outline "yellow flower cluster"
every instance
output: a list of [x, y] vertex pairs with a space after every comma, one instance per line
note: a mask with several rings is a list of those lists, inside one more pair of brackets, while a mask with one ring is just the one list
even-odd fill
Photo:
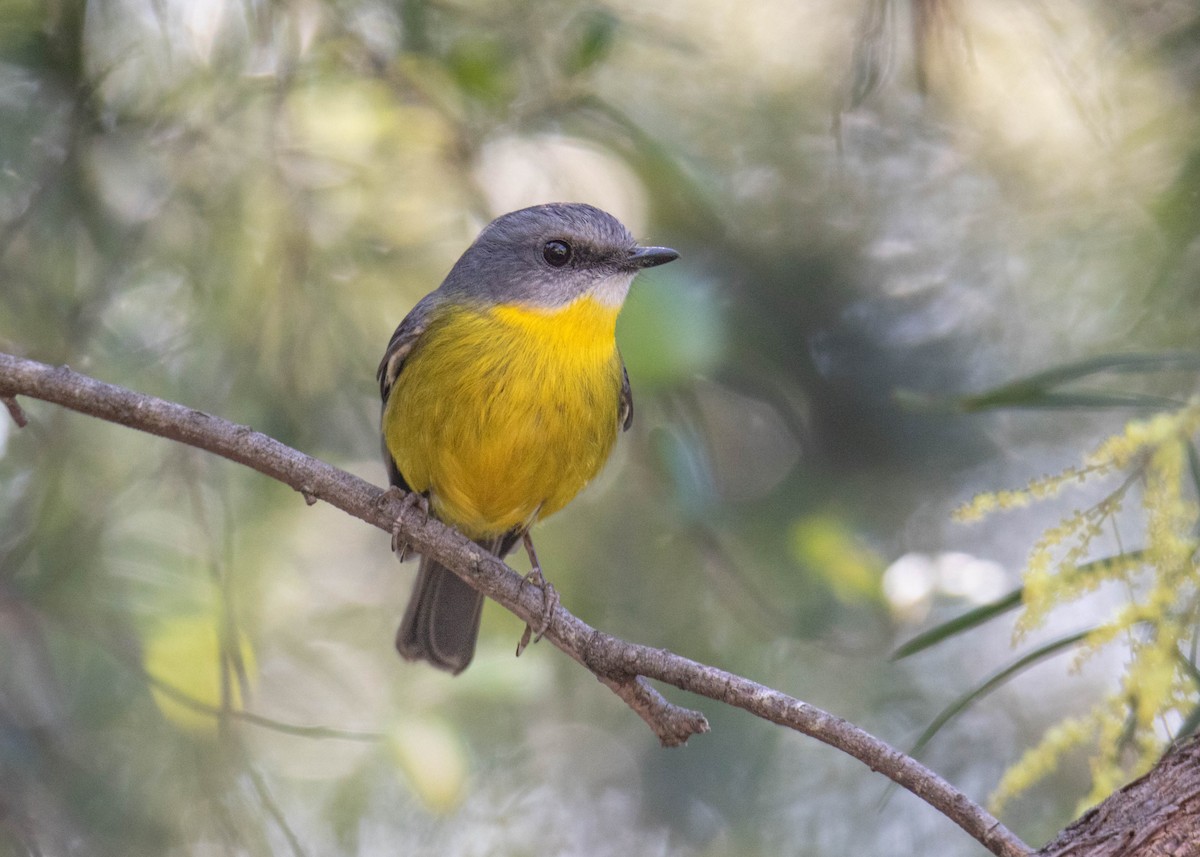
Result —
[[1009, 800], [1023, 792], [1056, 770], [1059, 759], [1069, 751], [1093, 740], [1098, 730], [1099, 712], [1092, 712], [1086, 716], [1066, 719], [1049, 729], [1037, 746], [1027, 751], [1020, 760], [1006, 771], [989, 801], [992, 811], [998, 813]]
[[1021, 490], [1004, 490], [979, 494], [968, 503], [952, 512], [954, 520], [965, 523], [977, 521], [991, 513], [1025, 507], [1038, 500], [1049, 498], [1058, 494], [1063, 487], [1073, 482], [1082, 482], [1095, 471], [1089, 467], [1070, 467], [1057, 474], [1045, 476], [1030, 482]]
[[[994, 510], [1019, 507], [1058, 493], [1064, 486], [1099, 474], [1124, 473], [1124, 482], [1091, 507], [1076, 511], [1043, 533], [1033, 547], [1024, 574], [1024, 612], [1017, 625], [1018, 637], [1041, 624], [1052, 610], [1076, 600], [1106, 583], [1121, 582], [1129, 602], [1086, 637], [1076, 663], [1107, 645], [1120, 641], [1128, 647], [1127, 666], [1117, 690], [1087, 715], [1061, 722], [1006, 773], [991, 800], [996, 808], [1053, 771], [1067, 751], [1090, 745], [1092, 789], [1084, 803], [1089, 806], [1153, 764], [1168, 734], [1165, 724], [1178, 722], [1200, 704], [1200, 688], [1184, 656], [1200, 622], [1200, 587], [1197, 582], [1197, 530], [1200, 518], [1189, 460], [1190, 443], [1200, 429], [1200, 401], [1179, 410], [1129, 423], [1121, 433], [1104, 441], [1076, 467], [1034, 481], [1021, 490], [979, 495], [955, 514], [959, 520], [975, 520]], [[1142, 547], [1099, 560], [1088, 560], [1092, 544], [1114, 521], [1132, 487], [1139, 486], [1144, 523]]]

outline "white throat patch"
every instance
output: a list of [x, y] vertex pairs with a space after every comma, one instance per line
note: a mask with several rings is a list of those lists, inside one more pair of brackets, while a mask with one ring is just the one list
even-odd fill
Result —
[[590, 291], [590, 295], [603, 305], [614, 308], [619, 308], [625, 300], [636, 272], [632, 273], [619, 273], [606, 278], [596, 283]]

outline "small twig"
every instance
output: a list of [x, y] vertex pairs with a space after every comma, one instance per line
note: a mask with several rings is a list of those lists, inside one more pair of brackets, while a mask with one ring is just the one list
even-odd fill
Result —
[[640, 676], [631, 676], [617, 681], [594, 672], [600, 681], [607, 686], [647, 723], [664, 747], [682, 746], [691, 736], [708, 732], [710, 728], [704, 714], [671, 703]]
[[292, 853], [293, 857], [306, 857], [306, 852], [283, 812], [272, 796], [265, 780], [253, 765], [247, 765], [246, 769], [262, 806], [274, 821], [287, 842]]
[[[433, 518], [400, 515], [405, 500], [354, 476], [290, 448], [260, 433], [192, 409], [84, 377], [66, 367], [57, 368], [0, 353], [0, 387], [9, 397], [19, 394], [48, 401], [106, 420], [195, 446], [252, 468], [295, 489], [307, 498], [322, 500], [390, 534], [394, 531], [417, 551], [437, 561], [530, 625], [542, 620], [543, 602], [540, 590], [521, 585], [522, 576], [472, 542]], [[762, 718], [807, 734], [846, 752], [928, 802], [999, 857], [1022, 857], [1032, 852], [992, 816], [928, 768], [848, 722], [780, 692], [735, 675], [662, 650], [628, 643], [600, 632], [559, 606], [553, 612], [544, 637], [592, 672], [647, 722], [665, 746], [675, 746], [708, 729], [704, 715], [670, 704], [645, 681], [647, 677], [741, 708]]]
[[267, 717], [244, 709], [210, 704], [196, 698], [174, 686], [144, 671], [131, 667], [140, 673], [145, 681], [174, 702], [195, 712], [211, 716], [215, 719], [226, 717], [278, 733], [304, 738], [323, 740], [338, 740], [367, 743], [381, 742], [386, 737], [381, 733], [337, 729], [328, 727], [293, 724]]
[[0, 400], [5, 406], [11, 417], [19, 428], [25, 428], [28, 424], [28, 420], [26, 415], [17, 400], [15, 396], [7, 395], [0, 395]]

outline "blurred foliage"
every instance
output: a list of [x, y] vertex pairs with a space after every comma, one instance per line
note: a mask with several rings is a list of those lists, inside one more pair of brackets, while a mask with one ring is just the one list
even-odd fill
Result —
[[[538, 532], [540, 558], [569, 608], [606, 630], [750, 674], [905, 743], [963, 686], [1009, 661], [1003, 640], [927, 650], [921, 663], [889, 664], [894, 639], [1012, 590], [1025, 545], [1051, 511], [964, 536], [947, 515], [967, 495], [1069, 462], [1109, 428], [1081, 412], [951, 414], [899, 407], [896, 388], [933, 400], [1102, 355], [1163, 354], [1194, 346], [1198, 271], [1200, 12], [1194, 2], [1016, 4], [971, 0], [760, 3], [501, 0], [207, 0], [0, 0], [0, 347], [223, 415], [381, 482], [373, 369], [392, 329], [493, 215], [550, 198], [587, 201], [614, 212], [641, 238], [679, 248], [682, 262], [640, 279], [618, 330], [635, 389], [637, 420], [596, 485]], [[512, 660], [520, 623], [489, 608], [478, 660], [455, 680], [397, 660], [390, 642], [412, 575], [387, 555], [387, 539], [235, 466], [32, 402], [29, 428], [0, 421], [0, 852], [119, 854], [872, 853], [946, 836], [947, 822], [906, 797], [861, 824], [881, 788], [866, 770], [760, 723], [706, 706], [716, 729], [682, 753], [659, 750], [640, 722], [578, 669], [542, 646]], [[973, 751], [930, 756], [941, 773], [983, 796], [1012, 757], [1087, 695], [1045, 678], [1048, 661], [945, 728]], [[1087, 778], [1067, 765], [1005, 818], [1032, 841], [1061, 827]], [[1143, 374], [1123, 394], [1188, 397]], [[942, 854], [972, 853], [973, 843], [948, 841]]]
[[[1100, 649], [1118, 642], [1127, 649], [1126, 667], [1116, 692], [1090, 712], [1057, 725], [1006, 774], [992, 799], [997, 807], [1050, 772], [1061, 755], [1079, 743], [1092, 745], [1092, 788], [1082, 807], [1097, 803], [1130, 778], [1149, 770], [1173, 735], [1163, 735], [1163, 724], [1186, 722], [1200, 706], [1200, 688], [1194, 683], [1198, 668], [1185, 652], [1195, 651], [1196, 628], [1200, 622], [1200, 601], [1195, 583], [1200, 510], [1195, 499], [1200, 486], [1187, 462], [1195, 459], [1194, 438], [1200, 430], [1200, 405], [1195, 404], [1145, 420], [1133, 421], [1087, 456], [1083, 464], [1030, 484], [1025, 490], [978, 495], [961, 512], [962, 519], [973, 520], [998, 509], [1013, 508], [1056, 494], [1070, 485], [1116, 473], [1124, 477], [1115, 489], [1084, 510], [1076, 511], [1040, 535], [1024, 570], [1023, 611], [1016, 630], [1022, 636], [1046, 623], [1049, 614], [1109, 584], [1128, 590], [1128, 602], [1103, 623], [1065, 642], [1079, 643], [1077, 659], [1092, 657]], [[1133, 486], [1140, 484], [1144, 547], [1106, 558], [1103, 562], [1085, 561], [1094, 542], [1107, 529], [1114, 528]]]
[[[996, 809], [1053, 771], [1065, 753], [1084, 745], [1090, 758], [1092, 787], [1079, 809], [1097, 803], [1130, 778], [1149, 769], [1170, 741], [1185, 738], [1200, 725], [1200, 671], [1195, 662], [1200, 612], [1194, 585], [1197, 534], [1200, 530], [1200, 456], [1194, 443], [1200, 420], [1193, 378], [1200, 356], [1193, 352], [1109, 354], [1043, 371], [987, 391], [942, 403], [965, 412], [998, 408], [1104, 409], [1174, 407], [1149, 419], [1129, 422], [1121, 433], [1106, 439], [1078, 465], [1031, 481], [1022, 489], [983, 492], [955, 511], [956, 519], [969, 522], [1051, 498], [1079, 484], [1115, 473], [1123, 477], [1117, 487], [1084, 510], [1077, 509], [1039, 536], [1023, 570], [1024, 585], [996, 601], [972, 609], [921, 633], [897, 649], [896, 659], [919, 653], [1023, 606], [1015, 631], [1018, 641], [1046, 623], [1050, 612], [1060, 611], [1107, 586], [1126, 590], [1126, 602], [1102, 623], [1034, 647], [966, 692], [941, 711], [920, 736], [911, 752], [919, 753], [948, 722], [1033, 665], [1066, 649], [1076, 649], [1076, 667], [1114, 643], [1126, 649], [1117, 690], [1085, 713], [1056, 724], [1005, 773], [991, 800]], [[1144, 547], [1125, 547], [1118, 528], [1129, 493], [1141, 486], [1137, 537]], [[1111, 390], [1112, 375], [1147, 375], [1156, 382], [1135, 392]], [[1089, 559], [1090, 547], [1108, 530], [1121, 548], [1118, 554]], [[905, 393], [901, 399], [926, 408], [931, 402]], [[1061, 388], [1081, 382], [1092, 382], [1093, 390], [1081, 391]]]

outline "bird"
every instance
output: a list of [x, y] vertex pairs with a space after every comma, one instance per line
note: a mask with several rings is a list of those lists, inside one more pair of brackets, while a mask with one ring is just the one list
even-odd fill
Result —
[[[553, 590], [542, 574], [530, 533], [531, 526], [565, 507], [604, 467], [620, 431], [630, 428], [634, 411], [629, 377], [615, 340], [616, 320], [635, 276], [642, 270], [674, 261], [680, 254], [667, 247], [639, 245], [628, 229], [611, 214], [584, 203], [548, 203], [510, 212], [494, 219], [462, 254], [438, 288], [421, 299], [395, 329], [379, 365], [382, 447], [390, 484], [418, 506], [501, 559], [522, 541], [545, 599], [541, 634], [549, 623]], [[395, 639], [400, 655], [458, 675], [470, 664], [476, 645], [484, 596], [436, 561], [422, 555], [411, 597]]]

